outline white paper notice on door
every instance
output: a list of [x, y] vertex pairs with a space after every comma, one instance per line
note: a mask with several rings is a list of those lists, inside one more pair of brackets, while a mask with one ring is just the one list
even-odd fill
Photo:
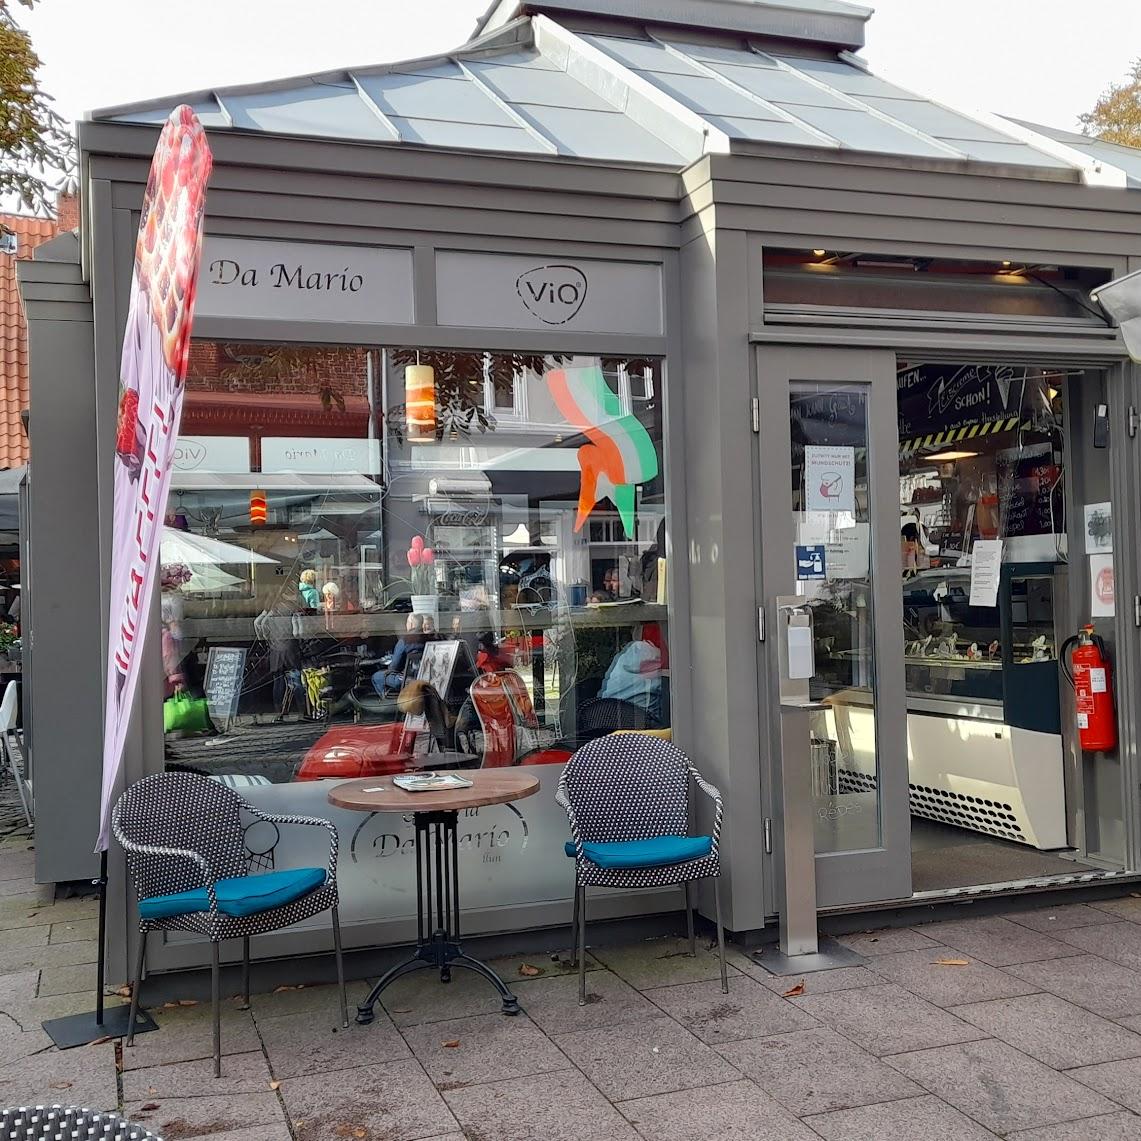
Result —
[[851, 447], [810, 446], [805, 446], [805, 481], [806, 495], [805, 510], [854, 513], [855, 507], [854, 485], [855, 481], [855, 449]]
[[972, 606], [992, 607], [996, 606], [1000, 579], [1003, 547], [1003, 540], [980, 540], [973, 543], [969, 603]]
[[1094, 618], [1115, 616], [1115, 585], [1113, 559], [1112, 554], [1098, 554], [1089, 556], [1091, 597], [1090, 616]]

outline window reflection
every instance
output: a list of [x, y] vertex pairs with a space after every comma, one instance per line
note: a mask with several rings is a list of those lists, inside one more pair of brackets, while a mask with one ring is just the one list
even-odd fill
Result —
[[[668, 728], [670, 716], [666, 597], [668, 531], [664, 499], [660, 361], [507, 353], [196, 343], [191, 354], [182, 436], [163, 544], [162, 636], [167, 763], [256, 784], [371, 775], [422, 767], [560, 763], [582, 741], [617, 728]], [[190, 713], [210, 711], [205, 728]]]

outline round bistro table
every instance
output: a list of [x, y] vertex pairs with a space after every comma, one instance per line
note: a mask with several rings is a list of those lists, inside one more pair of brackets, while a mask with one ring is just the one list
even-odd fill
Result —
[[390, 778], [365, 778], [340, 783], [328, 792], [329, 804], [352, 811], [414, 814], [415, 830], [417, 910], [417, 943], [412, 957], [387, 970], [358, 1009], [356, 1021], [364, 1025], [374, 1020], [374, 1006], [387, 985], [403, 975], [419, 969], [439, 969], [441, 982], [450, 982], [452, 966], [462, 967], [485, 977], [501, 995], [504, 1014], [518, 1014], [518, 1001], [500, 977], [486, 964], [464, 953], [461, 947], [457, 821], [459, 811], [520, 800], [536, 793], [541, 785], [537, 777], [516, 769], [471, 770], [461, 774], [473, 783], [471, 787], [436, 791], [408, 792], [396, 787]]

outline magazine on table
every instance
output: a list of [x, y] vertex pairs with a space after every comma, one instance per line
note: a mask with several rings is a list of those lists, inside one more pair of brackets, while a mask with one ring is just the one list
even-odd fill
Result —
[[424, 791], [434, 791], [473, 787], [472, 781], [457, 774], [446, 772], [423, 772], [393, 776], [393, 784], [405, 791], [413, 792]]

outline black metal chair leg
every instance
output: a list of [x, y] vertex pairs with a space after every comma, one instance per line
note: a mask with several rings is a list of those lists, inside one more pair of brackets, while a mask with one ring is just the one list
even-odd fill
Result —
[[212, 950], [211, 981], [212, 997], [213, 1041], [214, 1078], [221, 1078], [221, 1045], [220, 1022], [220, 981], [219, 944], [216, 940], [211, 942]]
[[578, 928], [577, 938], [578, 948], [579, 990], [579, 1006], [586, 1006], [586, 969], [585, 956], [586, 938], [585, 934], [586, 926], [586, 888], [584, 884], [576, 890], [581, 893], [579, 905]]
[[340, 999], [340, 1007], [342, 1018], [342, 1028], [347, 1029], [349, 1025], [347, 1010], [347, 999], [343, 963], [343, 958], [338, 906], [334, 905], [331, 910], [336, 964]]
[[249, 936], [244, 936], [243, 942], [242, 985], [242, 1001], [240, 1009], [247, 1010], [250, 1006], [250, 943]]
[[696, 947], [693, 892], [693, 881], [689, 880], [684, 883], [685, 902], [689, 948], [690, 957], [696, 957]]
[[574, 890], [574, 894], [572, 918], [572, 958], [571, 965], [576, 968], [578, 964], [578, 935], [580, 908], [580, 889], [576, 882]]
[[715, 879], [715, 911], [720, 962], [721, 982], [722, 993], [729, 994], [727, 974], [724, 931], [722, 920], [720, 877]]
[[140, 930], [135, 972], [131, 987], [131, 1000], [126, 1045], [131, 1048], [134, 1043], [134, 1035], [139, 1006], [139, 993], [144, 965], [146, 944], [148, 931], [144, 928]]

